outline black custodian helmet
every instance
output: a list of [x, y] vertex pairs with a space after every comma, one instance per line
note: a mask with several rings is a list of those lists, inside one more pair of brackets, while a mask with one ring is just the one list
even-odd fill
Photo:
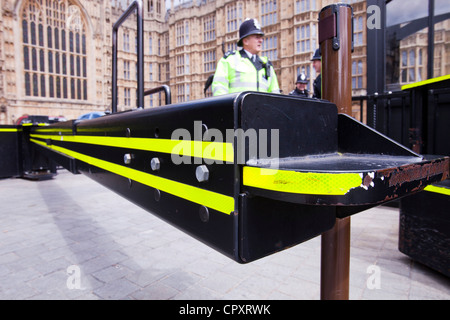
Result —
[[242, 40], [246, 37], [253, 34], [259, 34], [263, 36], [264, 36], [264, 34], [261, 29], [261, 27], [256, 19], [251, 19], [247, 18], [241, 25], [239, 29], [239, 40], [237, 43], [238, 46], [241, 47], [243, 46]]
[[312, 58], [311, 57], [311, 61], [317, 60], [321, 60], [321, 55], [320, 48], [318, 49], [316, 49], [314, 54]]
[[302, 73], [298, 75], [296, 83], [300, 83], [307, 84], [309, 80], [308, 80], [307, 76], [303, 73]]

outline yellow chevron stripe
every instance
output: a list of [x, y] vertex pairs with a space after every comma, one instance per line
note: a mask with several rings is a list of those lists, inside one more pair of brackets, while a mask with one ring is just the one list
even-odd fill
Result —
[[47, 135], [31, 134], [31, 138], [48, 139], [56, 141], [72, 142], [97, 145], [132, 149], [148, 151], [152, 151], [201, 158], [232, 163], [234, 162], [234, 153], [232, 143], [209, 142], [205, 141], [181, 140], [147, 138], [137, 138], [115, 137], [98, 136], [66, 135]]
[[362, 178], [359, 173], [328, 173], [298, 172], [294, 171], [270, 169], [244, 166], [243, 171], [243, 184], [247, 186], [281, 192], [302, 194], [325, 195], [345, 195], [351, 188], [359, 187], [362, 183]]
[[20, 131], [16, 128], [0, 128], [0, 132], [17, 132]]
[[143, 184], [160, 190], [195, 203], [199, 204], [229, 215], [234, 209], [234, 198], [229, 196], [191, 186], [186, 184], [153, 175], [137, 170], [92, 157], [61, 147], [53, 145], [48, 145], [44, 142], [32, 139], [30, 141], [52, 150], [87, 163], [113, 173], [138, 182]]
[[433, 185], [429, 185], [424, 188], [425, 191], [439, 193], [445, 195], [450, 196], [450, 189], [448, 188], [441, 187]]

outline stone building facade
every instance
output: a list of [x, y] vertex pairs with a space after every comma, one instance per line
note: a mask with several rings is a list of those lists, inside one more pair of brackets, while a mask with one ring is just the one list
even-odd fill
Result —
[[[73, 119], [86, 112], [111, 110], [112, 34], [112, 27], [131, 1], [127, 0], [0, 0], [0, 124], [13, 124], [22, 114], [57, 116]], [[338, 1], [325, 0], [212, 0], [170, 1], [170, 10], [166, 10], [166, 0], [144, 0], [144, 77], [145, 89], [166, 85], [170, 85], [173, 103], [199, 99], [212, 94], [204, 91], [205, 81], [214, 72], [216, 63], [226, 51], [236, 49], [240, 23], [247, 17], [257, 18], [265, 33], [263, 54], [268, 56], [274, 64], [281, 89], [286, 94], [294, 88], [295, 79], [300, 72], [306, 73], [310, 79], [310, 89], [316, 76], [310, 60], [318, 44], [318, 14], [322, 7]], [[136, 108], [137, 66], [137, 38], [135, 17], [121, 25], [118, 36], [118, 111]], [[364, 94], [366, 85], [366, 4], [364, 0], [350, 0], [355, 16], [355, 50], [352, 56], [352, 66], [354, 94]], [[165, 105], [164, 94], [157, 93], [145, 98], [145, 108]]]

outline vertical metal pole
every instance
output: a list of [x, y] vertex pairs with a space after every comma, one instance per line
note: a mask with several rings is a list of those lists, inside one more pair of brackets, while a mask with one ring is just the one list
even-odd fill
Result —
[[[344, 4], [333, 4], [323, 8], [319, 14], [319, 41], [322, 57], [322, 91], [323, 98], [337, 104], [338, 112], [351, 115], [352, 111], [351, 86], [351, 52], [353, 47], [352, 38], [353, 12], [351, 6]], [[321, 300], [347, 300], [349, 296], [350, 237], [350, 217], [342, 219], [337, 219], [333, 228], [322, 235], [321, 244]]]
[[137, 75], [138, 79], [137, 98], [137, 108], [144, 108], [144, 60], [143, 47], [144, 41], [143, 20], [144, 12], [143, 1], [136, 1], [137, 17], [137, 60], [138, 70]]
[[427, 73], [427, 78], [429, 79], [433, 78], [434, 74], [434, 20], [435, 22], [434, 15], [435, 1], [433, 0], [429, 0], [428, 26], [428, 42]]
[[117, 72], [118, 46], [117, 48], [118, 41], [117, 36], [119, 28], [126, 19], [136, 10], [137, 16], [137, 28], [138, 42], [137, 47], [138, 51], [137, 55], [138, 75], [137, 102], [137, 107], [144, 107], [144, 77], [143, 46], [143, 4], [142, 0], [134, 0], [124, 13], [119, 18], [113, 26], [112, 37], [112, 76], [112, 113], [117, 112], [118, 89], [117, 86]]
[[118, 95], [117, 90], [118, 92], [117, 83], [117, 54], [118, 56], [117, 49], [117, 28], [113, 29], [112, 36], [112, 84], [111, 82], [112, 89], [111, 113], [116, 113], [117, 111], [117, 103]]

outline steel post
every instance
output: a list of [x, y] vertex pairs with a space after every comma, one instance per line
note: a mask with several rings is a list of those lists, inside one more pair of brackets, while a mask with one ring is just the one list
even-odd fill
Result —
[[134, 0], [124, 13], [120, 17], [118, 21], [113, 25], [112, 38], [112, 95], [111, 112], [116, 114], [117, 110], [118, 99], [117, 82], [118, 45], [118, 40], [117, 36], [119, 28], [130, 15], [136, 12], [137, 30], [137, 62], [138, 70], [137, 75], [138, 79], [137, 95], [137, 99], [136, 103], [138, 108], [144, 108], [144, 78], [143, 45], [143, 2], [140, 0]]
[[[339, 113], [344, 113], [351, 116], [352, 99], [351, 82], [351, 52], [353, 48], [353, 12], [350, 6], [343, 4], [334, 4], [323, 8], [319, 14], [319, 41], [322, 57], [322, 92], [323, 98], [336, 104]], [[321, 300], [346, 300], [349, 296], [350, 235], [350, 217], [342, 219], [337, 219], [333, 228], [322, 234], [321, 245]]]

